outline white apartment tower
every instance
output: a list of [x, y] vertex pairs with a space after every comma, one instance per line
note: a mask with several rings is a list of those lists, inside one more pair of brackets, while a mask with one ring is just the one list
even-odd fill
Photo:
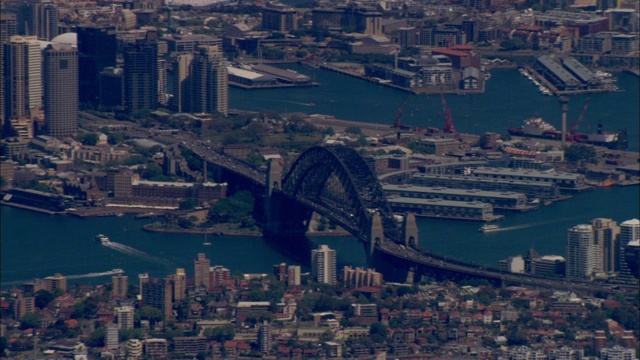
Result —
[[568, 230], [568, 236], [566, 248], [566, 274], [567, 278], [580, 279], [590, 279], [596, 267], [596, 254], [595, 247], [593, 243], [593, 229], [592, 225], [586, 224], [579, 224]]
[[5, 112], [5, 119], [18, 118], [26, 118], [31, 119], [38, 114], [42, 106], [43, 91], [42, 80], [42, 56], [40, 46], [35, 36], [21, 36], [15, 35], [10, 38], [8, 42], [2, 45], [4, 48], [4, 72], [2, 78], [5, 83], [5, 99], [6, 103]]
[[336, 251], [331, 249], [326, 245], [320, 245], [318, 249], [312, 250], [312, 254], [311, 258], [312, 264], [312, 276], [318, 283], [336, 284]]
[[621, 246], [624, 247], [631, 241], [636, 240], [640, 240], [640, 220], [636, 219], [632, 219], [624, 221], [620, 224], [620, 228], [619, 241]]
[[118, 326], [119, 329], [132, 329], [134, 326], [134, 308], [131, 306], [122, 306], [120, 307], [116, 307], [115, 309]]

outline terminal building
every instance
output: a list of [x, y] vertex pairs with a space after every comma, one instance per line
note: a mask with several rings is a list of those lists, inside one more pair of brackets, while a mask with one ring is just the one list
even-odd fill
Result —
[[257, 72], [239, 68], [228, 66], [227, 68], [228, 72], [228, 76], [229, 84], [235, 86], [252, 88], [259, 87], [271, 87], [277, 85], [277, 80], [274, 76], [263, 74]]
[[473, 202], [453, 201], [437, 199], [425, 199], [395, 196], [388, 197], [389, 204], [394, 212], [411, 212], [418, 216], [465, 220], [484, 221], [494, 221], [504, 218], [500, 215], [494, 215], [492, 205], [480, 202]]
[[587, 190], [592, 188], [586, 182], [584, 175], [551, 171], [543, 171], [528, 169], [500, 168], [479, 167], [473, 171], [472, 176], [480, 178], [485, 178], [505, 180], [516, 180], [520, 181], [524, 180], [528, 181], [550, 183], [558, 186], [561, 191], [574, 192]]
[[383, 189], [388, 196], [396, 195], [403, 197], [427, 199], [437, 199], [468, 202], [477, 202], [488, 203], [492, 205], [494, 209], [518, 211], [528, 211], [537, 208], [528, 203], [526, 195], [521, 193], [509, 192], [487, 191], [475, 189], [461, 189], [441, 187], [433, 187], [410, 185], [383, 185]]
[[510, 191], [524, 194], [531, 199], [554, 199], [560, 196], [559, 186], [553, 183], [522, 180], [512, 180], [456, 175], [428, 174], [416, 173], [411, 177], [410, 183], [417, 185], [430, 186], [441, 186], [450, 188], [469, 189], [476, 189], [488, 191]]

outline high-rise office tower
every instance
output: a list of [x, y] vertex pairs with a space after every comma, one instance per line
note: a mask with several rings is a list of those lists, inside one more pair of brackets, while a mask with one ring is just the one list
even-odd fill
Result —
[[43, 52], [44, 64], [43, 68], [44, 72], [44, 104], [46, 128], [49, 135], [54, 137], [69, 136], [76, 133], [78, 125], [78, 113], [79, 109], [78, 96], [78, 54], [76, 49], [72, 46], [60, 44], [49, 44]]
[[122, 306], [114, 308], [119, 329], [132, 329], [134, 326], [134, 314], [135, 314], [133, 306]]
[[79, 80], [80, 102], [89, 102], [97, 106], [100, 95], [99, 76], [105, 67], [115, 67], [116, 63], [117, 42], [115, 32], [115, 27], [111, 26], [103, 26], [85, 25], [77, 27], [77, 40], [79, 59]]
[[29, 0], [21, 3], [18, 9], [18, 32], [23, 35], [36, 36], [38, 40], [44, 40], [48, 41], [54, 38], [58, 35], [58, 13], [53, 2], [49, 1]]
[[187, 53], [183, 54], [176, 54], [172, 61], [172, 79], [173, 83], [172, 89], [173, 93], [169, 104], [172, 110], [179, 112], [187, 111], [188, 107], [189, 81], [192, 61], [194, 56], [192, 53]]
[[200, 46], [193, 60], [192, 64], [190, 82], [190, 104], [189, 111], [195, 113], [219, 113], [226, 116], [228, 113], [228, 84], [227, 65], [222, 52], [218, 46]]
[[611, 219], [601, 218], [592, 219], [593, 238], [596, 254], [596, 271], [607, 274], [611, 274], [619, 271], [620, 247], [618, 243], [618, 235], [620, 232], [620, 228], [615, 221]]
[[168, 62], [164, 59], [158, 59], [158, 87], [157, 91], [158, 95], [158, 100], [157, 98], [158, 103], [166, 106], [168, 102], [167, 83]]
[[112, 289], [111, 296], [118, 298], [124, 298], [127, 296], [128, 286], [128, 276], [120, 274], [116, 274], [118, 275], [112, 276]]
[[99, 79], [99, 98], [98, 105], [108, 111], [116, 110], [122, 108], [123, 102], [123, 68], [107, 67], [100, 72]]
[[156, 31], [148, 31], [144, 39], [138, 39], [134, 42], [126, 44], [123, 52], [124, 58], [124, 106], [127, 113], [135, 115], [142, 111], [153, 111], [156, 107], [158, 96], [158, 40]]
[[317, 282], [330, 284], [332, 285], [336, 283], [336, 251], [331, 249], [326, 245], [321, 245], [316, 249], [312, 250], [312, 254], [311, 258], [312, 264], [312, 276]]
[[568, 278], [581, 279], [590, 279], [595, 269], [596, 261], [596, 252], [593, 243], [593, 229], [591, 225], [585, 224], [579, 224], [568, 230], [568, 236], [566, 248], [566, 275]]
[[32, 115], [36, 114], [42, 106], [42, 75], [41, 52], [39, 44], [35, 37], [27, 37], [15, 35], [11, 37], [8, 42], [3, 45], [4, 49], [4, 74], [3, 79], [5, 86], [5, 121], [14, 118], [32, 118]]
[[197, 288], [207, 288], [208, 290], [209, 284], [209, 276], [210, 260], [206, 258], [206, 254], [202, 253], [198, 253], [198, 259], [194, 260], [195, 286]]
[[2, 76], [2, 80], [0, 80], [0, 128], [4, 127], [5, 113], [5, 100], [4, 61], [4, 44], [8, 42], [11, 36], [17, 35], [17, 18], [15, 13], [2, 12], [0, 15], [0, 75]]
[[620, 245], [624, 247], [631, 241], [640, 240], [640, 220], [636, 219], [633, 219], [624, 221], [620, 225], [620, 232], [619, 237]]

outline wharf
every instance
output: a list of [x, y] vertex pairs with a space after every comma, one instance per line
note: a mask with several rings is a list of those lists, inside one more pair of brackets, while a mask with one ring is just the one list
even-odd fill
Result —
[[532, 76], [538, 81], [550, 90], [555, 96], [570, 95], [590, 94], [595, 93], [604, 93], [617, 91], [617, 88], [610, 88], [608, 84], [601, 88], [594, 89], [576, 90], [572, 90], [562, 91], [557, 88], [553, 83], [548, 80], [531, 66], [526, 65], [522, 67]]
[[238, 82], [228, 81], [229, 85], [235, 87], [248, 90], [263, 89], [287, 88], [311, 87], [320, 86], [320, 83], [314, 82], [307, 84], [287, 84], [281, 83], [269, 85], [248, 85], [237, 83]]

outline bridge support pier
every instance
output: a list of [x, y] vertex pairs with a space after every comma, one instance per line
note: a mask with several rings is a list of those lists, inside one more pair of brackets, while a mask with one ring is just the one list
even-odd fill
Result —
[[368, 256], [370, 259], [372, 255], [376, 246], [380, 246], [382, 242], [385, 238], [384, 234], [384, 230], [381, 218], [379, 214], [374, 214], [372, 220], [369, 235], [368, 252]]
[[264, 235], [267, 237], [276, 237], [291, 236], [304, 237], [307, 230], [312, 211], [297, 202], [290, 200], [279, 194], [276, 191], [281, 189], [282, 173], [282, 166], [278, 160], [271, 160], [268, 165], [265, 194], [264, 208], [265, 220]]
[[408, 213], [404, 218], [403, 229], [403, 237], [405, 246], [414, 248], [418, 248], [419, 244], [418, 237], [418, 228], [416, 222], [415, 213]]

